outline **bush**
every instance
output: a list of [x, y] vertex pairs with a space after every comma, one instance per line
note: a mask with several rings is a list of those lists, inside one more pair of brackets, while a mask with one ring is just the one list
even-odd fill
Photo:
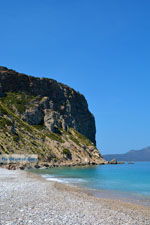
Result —
[[2, 102], [5, 103], [6, 106], [10, 107], [10, 109], [14, 111], [14, 106], [17, 109], [18, 113], [22, 114], [23, 113], [25, 112], [26, 108], [26, 107], [31, 101], [32, 100], [36, 98], [33, 96], [28, 95], [24, 93], [18, 93], [12, 92], [8, 92], [6, 96], [2, 98], [1, 99]]
[[2, 117], [0, 117], [0, 128], [4, 128], [7, 124], [7, 126], [11, 126], [12, 124], [12, 123], [9, 119]]
[[72, 159], [72, 155], [70, 151], [70, 150], [65, 148], [64, 150], [63, 148], [63, 155], [65, 155], [68, 159]]
[[53, 133], [49, 131], [48, 131], [44, 133], [45, 135], [46, 136], [53, 140], [57, 141], [61, 143], [64, 143], [64, 141], [60, 136], [60, 135]]
[[87, 146], [92, 145], [94, 144], [86, 137], [74, 129], [72, 128], [73, 131], [80, 141], [80, 143], [87, 145]]

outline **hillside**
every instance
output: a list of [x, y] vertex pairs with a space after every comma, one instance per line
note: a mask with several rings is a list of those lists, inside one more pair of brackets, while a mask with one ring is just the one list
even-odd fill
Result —
[[104, 161], [96, 147], [95, 134], [96, 133], [94, 116], [89, 112], [87, 102], [83, 95], [77, 92], [73, 89], [52, 79], [41, 78], [37, 78], [25, 75], [9, 69], [5, 67], [0, 67], [0, 153], [31, 153], [38, 154], [41, 161], [63, 164], [96, 164], [103, 163]]
[[111, 154], [103, 155], [104, 158], [109, 161], [115, 158], [116, 160], [121, 161], [150, 161], [150, 147], [145, 147], [147, 148], [144, 148], [140, 150], [133, 150], [126, 152], [128, 153], [122, 154]]

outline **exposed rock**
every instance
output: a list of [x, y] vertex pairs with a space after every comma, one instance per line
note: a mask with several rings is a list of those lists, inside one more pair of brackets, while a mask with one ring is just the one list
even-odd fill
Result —
[[123, 161], [117, 161], [117, 164], [125, 164], [125, 162]]
[[111, 159], [113, 160], [109, 161], [109, 164], [117, 164], [117, 160], [116, 159]]
[[[40, 162], [48, 166], [56, 166], [63, 165], [67, 166], [72, 165], [77, 165], [102, 164], [106, 162], [101, 156], [95, 145], [96, 144], [95, 137], [95, 121], [93, 115], [89, 112], [87, 103], [83, 95], [82, 95], [71, 88], [52, 79], [36, 78], [15, 72], [4, 67], [0, 67], [0, 149], [0, 153], [10, 154], [11, 153], [20, 153], [38, 154]], [[30, 167], [30, 165], [26, 165], [26, 167]], [[42, 166], [38, 164], [37, 166]]]
[[42, 78], [37, 78], [29, 76], [10, 70], [5, 67], [0, 67], [0, 95], [4, 96], [3, 95], [8, 92], [22, 92], [32, 96], [40, 96], [41, 98], [37, 99], [30, 104], [29, 108], [24, 111], [23, 117], [26, 121], [32, 125], [38, 125], [44, 122], [48, 129], [53, 132], [53, 128], [56, 126], [60, 128], [66, 129], [69, 127], [73, 128], [85, 136], [89, 139], [96, 145], [95, 136], [96, 131], [95, 126], [95, 121], [93, 115], [89, 111], [87, 102], [83, 95], [71, 88], [54, 80], [50, 79]]
[[41, 168], [40, 167], [40, 165], [36, 164], [34, 167], [37, 169]]

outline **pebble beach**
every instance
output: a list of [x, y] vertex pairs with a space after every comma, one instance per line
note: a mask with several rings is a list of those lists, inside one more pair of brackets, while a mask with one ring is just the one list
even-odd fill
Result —
[[112, 199], [100, 199], [90, 195], [82, 190], [63, 184], [46, 180], [40, 176], [26, 171], [14, 170], [9, 170], [0, 168], [0, 225], [52, 225], [101, 225], [150, 225], [150, 208], [143, 206]]

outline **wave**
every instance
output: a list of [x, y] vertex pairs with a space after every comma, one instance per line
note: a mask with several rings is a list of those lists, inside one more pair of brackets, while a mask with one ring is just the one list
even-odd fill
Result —
[[84, 179], [78, 178], [65, 178], [63, 177], [59, 178], [61, 177], [57, 177], [54, 175], [45, 174], [41, 176], [44, 177], [46, 180], [51, 181], [63, 183], [67, 183], [67, 184], [71, 183], [69, 184], [78, 184], [86, 182]]

